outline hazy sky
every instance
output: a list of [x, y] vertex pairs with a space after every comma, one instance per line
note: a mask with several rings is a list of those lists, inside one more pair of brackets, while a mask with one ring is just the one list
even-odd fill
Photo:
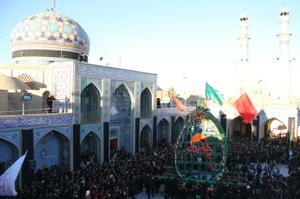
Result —
[[[56, 9], [65, 15], [74, 19], [83, 27], [89, 36], [91, 41], [90, 62], [100, 64], [142, 71], [158, 74], [158, 85], [165, 89], [172, 86], [179, 90], [192, 91], [203, 95], [204, 82], [207, 81], [218, 89], [224, 92], [230, 92], [233, 84], [234, 62], [239, 57], [239, 44], [237, 39], [239, 32], [239, 16], [244, 11], [248, 14], [250, 21], [250, 47], [249, 54], [250, 60], [275, 59], [278, 55], [278, 40], [276, 36], [279, 30], [278, 20], [280, 7], [288, 6], [290, 13], [290, 30], [293, 34], [290, 48], [291, 56], [299, 59], [300, 45], [300, 0], [294, 0], [205, 0], [91, 0], [80, 1], [75, 0], [57, 0]], [[9, 33], [16, 24], [28, 16], [44, 11], [51, 6], [51, 0], [1, 0], [0, 9], [0, 64], [10, 63]], [[99, 57], [103, 57], [103, 62], [99, 61]]]

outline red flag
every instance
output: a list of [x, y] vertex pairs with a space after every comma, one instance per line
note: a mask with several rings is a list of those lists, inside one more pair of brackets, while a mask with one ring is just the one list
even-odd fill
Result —
[[257, 111], [250, 100], [247, 94], [245, 93], [242, 95], [235, 101], [234, 106], [238, 111], [246, 123], [250, 123], [256, 116], [257, 115]]
[[185, 107], [179, 99], [175, 96], [174, 96], [171, 98], [175, 101], [177, 109], [182, 112], [185, 111]]

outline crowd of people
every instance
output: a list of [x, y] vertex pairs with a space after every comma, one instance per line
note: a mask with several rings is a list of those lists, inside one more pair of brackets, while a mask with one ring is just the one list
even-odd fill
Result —
[[[276, 199], [295, 198], [300, 198], [300, 183], [297, 179], [298, 175], [300, 178], [300, 143], [298, 142], [294, 143], [293, 154], [289, 153], [287, 139], [285, 138], [264, 138], [259, 141], [252, 141], [248, 139], [233, 139], [229, 140], [229, 153], [227, 163], [227, 171], [224, 177], [228, 179], [232, 183], [223, 183], [222, 180], [213, 187], [213, 198], [272, 198]], [[288, 174], [284, 176], [281, 170], [285, 165], [288, 166]]]
[[117, 151], [113, 156], [109, 162], [101, 164], [96, 161], [96, 157], [93, 153], [89, 158], [84, 157], [81, 162], [81, 166], [80, 170], [72, 171], [66, 168], [55, 166], [49, 169], [38, 170], [35, 175], [32, 184], [29, 186], [25, 186], [20, 194], [20, 197], [25, 198], [47, 198], [51, 199], [58, 198], [99, 198], [97, 199], [111, 198], [120, 199], [129, 197], [134, 198], [139, 193], [145, 190], [150, 197], [158, 193], [160, 186], [160, 181], [159, 176], [163, 174], [164, 170], [164, 164], [173, 162], [174, 160], [173, 153], [174, 147], [170, 145], [168, 146], [159, 146], [152, 149], [145, 149], [134, 155], [129, 153], [124, 150]]
[[[73, 198], [102, 199], [114, 198], [116, 199], [131, 198], [135, 199], [140, 192], [146, 193], [148, 199], [158, 194], [163, 195], [166, 199], [213, 198], [219, 199], [226, 198], [274, 198], [278, 199], [289, 198], [293, 199], [300, 198], [300, 142], [295, 143], [293, 149], [293, 156], [288, 155], [287, 143], [285, 138], [269, 139], [265, 138], [258, 141], [253, 141], [242, 138], [242, 139], [229, 139], [229, 150], [225, 174], [219, 182], [213, 185], [182, 181], [179, 177], [169, 178], [161, 178], [166, 172], [167, 166], [174, 166], [174, 145], [162, 145], [142, 150], [134, 155], [129, 153], [124, 150], [117, 151], [112, 157], [109, 162], [101, 163], [97, 162], [97, 157], [93, 154], [82, 158], [79, 170], [73, 171], [69, 169], [58, 166], [54, 166], [50, 168], [37, 171], [31, 185], [24, 185], [18, 196], [20, 198], [35, 198], [33, 199], [46, 198], [52, 199], [61, 198]], [[282, 175], [280, 171], [280, 165], [288, 165], [289, 171], [287, 176]]]

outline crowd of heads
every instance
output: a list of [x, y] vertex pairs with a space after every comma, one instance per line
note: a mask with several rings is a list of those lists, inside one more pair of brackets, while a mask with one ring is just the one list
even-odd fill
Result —
[[[138, 193], [143, 192], [150, 198], [158, 193], [163, 194], [165, 198], [174, 198], [178, 199], [193, 198], [274, 198], [300, 198], [300, 142], [294, 143], [292, 156], [288, 152], [287, 140], [283, 138], [269, 139], [265, 138], [258, 141], [254, 141], [244, 139], [230, 139], [226, 170], [221, 180], [213, 185], [207, 183], [199, 184], [194, 182], [184, 181], [180, 177], [168, 178], [162, 178], [167, 171], [168, 167], [174, 167], [174, 145], [162, 145], [142, 150], [134, 155], [129, 153], [124, 150], [120, 150], [113, 154], [109, 162], [99, 163], [95, 154], [83, 156], [81, 160], [80, 169], [73, 171], [69, 169], [58, 166], [54, 166], [50, 168], [39, 170], [35, 173], [32, 183], [29, 185], [24, 185], [18, 196], [20, 198], [48, 198], [52, 199], [59, 198], [84, 198], [99, 199], [114, 198], [118, 199], [127, 198], [135, 198]], [[280, 170], [283, 165], [288, 166], [288, 175], [284, 176]]]
[[169, 163], [174, 161], [173, 153], [174, 149], [170, 144], [169, 146], [160, 146], [150, 149], [141, 150], [140, 152], [133, 155], [123, 150], [118, 151], [112, 156], [110, 161], [105, 163], [98, 163], [94, 154], [82, 157], [79, 170], [73, 171], [57, 166], [47, 169], [38, 170], [34, 176], [32, 184], [28, 186], [25, 185], [19, 197], [26, 198], [47, 198], [51, 199], [60, 198], [96, 198], [100, 199], [111, 198], [121, 199], [130, 197], [134, 198], [139, 193], [143, 191], [147, 192], [150, 197], [158, 193], [160, 186], [160, 181], [159, 177], [164, 173], [164, 164], [169, 162]]
[[[288, 143], [286, 138], [264, 138], [259, 141], [252, 141], [249, 139], [233, 139], [229, 140], [229, 153], [227, 163], [227, 171], [223, 178], [229, 180], [225, 184], [222, 180], [213, 187], [213, 198], [272, 198], [276, 199], [291, 198], [300, 198], [300, 184], [297, 180], [297, 176], [300, 176], [299, 167], [300, 169], [300, 146], [298, 142], [295, 142], [293, 148], [288, 148]], [[288, 171], [289, 172], [284, 174], [284, 170]], [[288, 152], [292, 150], [293, 154]]]

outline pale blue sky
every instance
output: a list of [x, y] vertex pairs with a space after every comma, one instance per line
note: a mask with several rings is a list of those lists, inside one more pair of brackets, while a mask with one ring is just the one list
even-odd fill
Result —
[[[278, 20], [280, 8], [286, 5], [290, 11], [290, 30], [293, 34], [290, 47], [291, 56], [299, 59], [300, 45], [300, 0], [294, 0], [225, 0], [111, 0], [88, 0], [84, 1], [72, 0], [57, 0], [56, 7], [63, 14], [76, 20], [85, 30], [90, 38], [91, 44], [90, 61], [100, 64], [99, 57], [104, 57], [102, 64], [108, 63], [112, 66], [157, 73], [159, 86], [166, 88], [172, 85], [179, 89], [184, 85], [188, 87], [193, 91], [202, 90], [203, 83], [207, 80], [221, 89], [224, 78], [231, 79], [233, 62], [239, 57], [239, 44], [237, 39], [239, 32], [239, 17], [242, 11], [246, 11], [250, 20], [250, 43], [249, 56], [251, 60], [272, 59], [278, 58], [278, 41], [276, 36], [279, 30]], [[26, 17], [45, 10], [51, 6], [51, 0], [1, 0], [0, 9], [0, 64], [10, 63], [10, 52], [8, 39], [10, 32], [17, 23]], [[201, 70], [201, 73], [195, 72]]]

